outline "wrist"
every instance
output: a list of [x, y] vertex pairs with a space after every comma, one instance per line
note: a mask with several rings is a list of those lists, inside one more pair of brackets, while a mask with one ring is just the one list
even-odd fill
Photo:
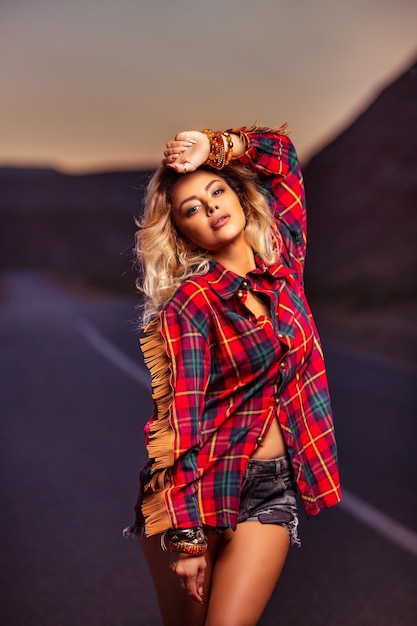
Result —
[[207, 164], [209, 157], [211, 148], [210, 147], [210, 140], [206, 133], [202, 132], [204, 131], [199, 131], [199, 134], [201, 138], [200, 140], [201, 142], [202, 148], [204, 151], [204, 156], [205, 158], [202, 164]]
[[175, 552], [170, 551], [170, 561], [172, 562], [183, 561], [193, 559], [198, 559], [203, 557], [204, 559], [205, 555], [204, 554], [200, 555], [194, 555], [185, 553]]
[[213, 168], [221, 170], [229, 164], [233, 156], [233, 149], [234, 145], [232, 135], [227, 131], [213, 131], [210, 129], [204, 129], [200, 131], [207, 137], [209, 144], [209, 151], [207, 159], [205, 163]]
[[163, 549], [167, 549], [172, 552], [193, 556], [202, 556], [207, 550], [208, 544], [207, 539], [201, 527], [195, 527], [188, 529], [170, 529], [163, 534], [161, 538], [161, 544]]

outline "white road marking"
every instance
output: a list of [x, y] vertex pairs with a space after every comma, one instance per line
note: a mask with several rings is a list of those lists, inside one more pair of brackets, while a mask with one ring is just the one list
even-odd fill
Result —
[[104, 336], [100, 331], [87, 320], [83, 318], [77, 318], [75, 325], [77, 329], [89, 343], [93, 347], [109, 361], [149, 391], [151, 388], [151, 382], [149, 373], [138, 365], [136, 362], [128, 357], [113, 344], [108, 340]]
[[339, 506], [351, 515], [391, 541], [395, 543], [407, 551], [417, 556], [417, 534], [398, 522], [394, 520], [371, 505], [343, 488], [342, 500]]
[[[417, 534], [343, 488], [343, 497], [339, 506], [346, 512], [402, 548], [417, 556]], [[128, 357], [100, 333], [97, 328], [84, 318], [77, 318], [76, 323], [76, 328], [93, 347], [113, 364], [149, 391], [151, 387], [149, 374], [134, 361]]]

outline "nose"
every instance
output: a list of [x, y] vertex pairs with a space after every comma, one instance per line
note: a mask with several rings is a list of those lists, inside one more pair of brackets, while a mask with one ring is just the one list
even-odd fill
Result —
[[211, 215], [213, 214], [215, 210], [218, 210], [218, 205], [213, 203], [214, 204], [209, 203], [207, 206], [207, 212], [210, 216]]

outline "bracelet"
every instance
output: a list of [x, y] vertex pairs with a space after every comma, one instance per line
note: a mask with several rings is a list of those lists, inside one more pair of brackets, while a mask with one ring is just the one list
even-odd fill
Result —
[[202, 555], [207, 551], [208, 545], [207, 543], [201, 544], [194, 544], [186, 542], [181, 541], [177, 542], [169, 542], [169, 550], [173, 552], [181, 553], [193, 556], [198, 556]]
[[224, 167], [225, 159], [225, 151], [224, 144], [221, 132], [215, 132], [208, 129], [204, 129], [200, 131], [205, 134], [208, 138], [210, 143], [210, 149], [206, 164], [211, 166], [217, 169], [221, 169]]
[[[200, 132], [204, 133], [208, 137], [210, 144], [210, 149], [208, 157], [205, 163], [210, 166], [216, 169], [222, 169], [230, 163], [233, 153], [233, 142], [229, 132], [225, 131], [213, 131], [209, 129], [202, 129]], [[225, 148], [225, 143], [224, 139], [226, 139], [227, 151]]]
[[225, 137], [227, 145], [227, 150], [225, 158], [225, 166], [229, 165], [233, 155], [233, 146], [234, 146], [230, 133], [227, 131], [225, 131], [221, 134]]
[[207, 541], [206, 537], [201, 527], [194, 527], [187, 529], [171, 529], [167, 530], [165, 534], [170, 541], [173, 542], [184, 541], [192, 543], [202, 543]]
[[[208, 545], [207, 539], [201, 527], [195, 527], [188, 529], [172, 529], [165, 532], [161, 538], [161, 545], [164, 550], [169, 549], [170, 551], [179, 552], [191, 555], [200, 555], [206, 552]], [[168, 545], [167, 547], [166, 540], [168, 540]]]

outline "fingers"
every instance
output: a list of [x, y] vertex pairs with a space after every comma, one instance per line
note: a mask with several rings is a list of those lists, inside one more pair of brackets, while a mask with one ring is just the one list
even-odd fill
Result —
[[168, 155], [162, 160], [162, 164], [166, 166], [170, 167], [178, 160], [179, 156], [180, 155], [174, 154], [170, 155]]
[[171, 155], [164, 159], [163, 158], [162, 164], [168, 168], [173, 169], [176, 173], [180, 174], [184, 174], [194, 172], [198, 167], [191, 161], [187, 159], [187, 155], [181, 154], [183, 155]]
[[170, 568], [176, 583], [183, 592], [187, 594], [190, 598], [199, 603], [203, 602], [204, 579], [206, 566], [206, 561], [204, 557], [178, 557], [176, 556], [171, 559]]
[[197, 588], [195, 581], [191, 581], [185, 580], [180, 585], [180, 587], [184, 593], [188, 596], [194, 601], [202, 605], [203, 599], [203, 593], [202, 588]]
[[194, 140], [188, 141], [176, 141], [167, 142], [162, 164], [173, 169], [178, 173], [184, 173], [196, 170], [195, 169], [191, 162], [187, 160], [187, 151], [196, 143]]
[[166, 148], [165, 152], [172, 153], [178, 152], [180, 151], [184, 151], [188, 149], [197, 143], [195, 139], [177, 139], [170, 141], [166, 142]]
[[179, 139], [178, 140], [179, 135], [178, 134], [175, 140], [167, 141], [166, 146], [168, 148], [174, 148], [182, 146], [189, 147], [196, 144], [198, 142], [194, 139], [190, 138], [183, 139], [185, 138]]
[[[207, 136], [199, 131], [188, 131], [177, 134], [174, 140], [167, 142], [164, 152], [164, 158], [162, 162], [165, 166], [170, 167], [178, 173], [184, 173], [194, 171], [200, 166], [205, 163], [208, 157], [210, 149], [210, 143]], [[186, 167], [186, 172], [184, 169], [184, 164]]]
[[203, 601], [204, 589], [205, 569], [203, 570], [199, 570], [197, 574], [196, 581], [196, 591], [201, 602]]
[[164, 159], [167, 163], [174, 162], [177, 157], [187, 152], [194, 144], [194, 143], [183, 141], [175, 141], [173, 142], [168, 142], [164, 151], [164, 155], [165, 159]]
[[165, 150], [163, 155], [168, 156], [174, 154], [178, 154], [187, 151], [190, 147], [194, 145], [195, 144], [187, 141], [175, 141], [171, 142], [167, 142]]
[[169, 160], [165, 159], [161, 162], [168, 168], [173, 169], [176, 173], [180, 174], [184, 174], [192, 172], [196, 170], [196, 166], [189, 161], [185, 161], [179, 160], [175, 157], [173, 158], [176, 160]]

